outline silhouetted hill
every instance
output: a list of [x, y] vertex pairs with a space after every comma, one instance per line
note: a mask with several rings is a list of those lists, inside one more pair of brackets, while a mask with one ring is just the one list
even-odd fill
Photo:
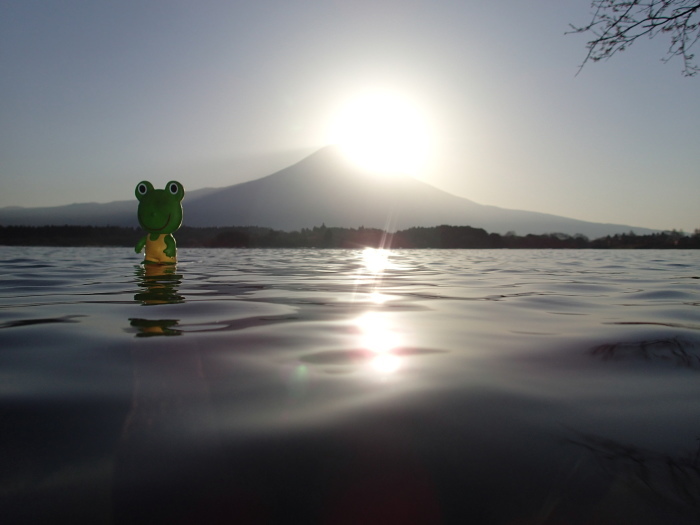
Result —
[[[444, 224], [467, 225], [502, 234], [511, 231], [536, 234], [560, 232], [572, 235], [579, 233], [594, 238], [633, 230], [638, 234], [653, 233], [649, 229], [620, 225], [587, 222], [546, 214], [506, 209], [484, 205], [447, 193], [421, 181], [408, 177], [380, 178], [364, 171], [348, 161], [336, 147], [329, 146], [284, 169], [263, 178], [215, 190], [210, 189], [188, 192], [184, 202], [184, 223], [189, 226], [258, 226], [290, 231], [322, 225], [351, 228], [364, 227], [385, 229], [391, 231], [421, 226], [428, 227]], [[49, 208], [0, 208], [0, 224], [16, 224], [35, 225], [58, 224], [136, 226], [137, 201], [127, 201], [104, 204], [79, 204]], [[187, 188], [188, 180], [181, 181]]]

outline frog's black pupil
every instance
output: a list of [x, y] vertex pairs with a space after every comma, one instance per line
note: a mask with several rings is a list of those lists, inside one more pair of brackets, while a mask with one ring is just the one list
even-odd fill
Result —
[[139, 193], [144, 194], [147, 192], [147, 188], [143, 184], [139, 186]]
[[172, 194], [177, 194], [178, 190], [177, 185], [173, 184], [170, 185], [170, 190]]

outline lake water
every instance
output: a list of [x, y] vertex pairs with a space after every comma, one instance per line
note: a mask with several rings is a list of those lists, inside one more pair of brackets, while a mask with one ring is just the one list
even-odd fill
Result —
[[0, 514], [3, 523], [279, 523], [669, 524], [698, 523], [700, 514], [700, 253], [689, 251], [546, 251], [198, 250], [180, 249], [177, 268], [141, 268], [138, 256], [128, 248], [72, 249], [0, 247]]

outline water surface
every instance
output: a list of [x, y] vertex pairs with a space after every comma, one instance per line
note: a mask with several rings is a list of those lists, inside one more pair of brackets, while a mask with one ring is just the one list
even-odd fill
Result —
[[67, 516], [75, 523], [385, 523], [697, 523], [700, 518], [700, 261], [693, 251], [616, 251], [402, 250], [389, 253], [366, 250], [180, 250], [177, 268], [143, 268], [129, 249], [1, 248], [0, 253], [0, 410], [1, 438], [0, 502], [11, 522], [56, 522]]

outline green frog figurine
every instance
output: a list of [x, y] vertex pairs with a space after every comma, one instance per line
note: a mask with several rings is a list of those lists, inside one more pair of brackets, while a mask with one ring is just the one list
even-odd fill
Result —
[[164, 189], [155, 189], [149, 181], [142, 181], [135, 187], [135, 195], [139, 201], [138, 210], [138, 219], [142, 228], [148, 232], [135, 246], [135, 250], [138, 254], [145, 248], [145, 254], [144, 263], [153, 264], [176, 264], [176, 243], [172, 234], [182, 225], [183, 211], [181, 203], [185, 193], [182, 184], [176, 181], [169, 181]]

